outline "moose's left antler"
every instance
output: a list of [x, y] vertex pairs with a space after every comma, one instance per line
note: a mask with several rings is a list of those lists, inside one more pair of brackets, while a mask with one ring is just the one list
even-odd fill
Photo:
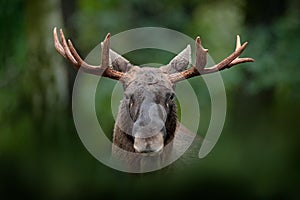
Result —
[[203, 48], [202, 44], [201, 46], [201, 41], [199, 35], [196, 39], [196, 56], [195, 65], [188, 69], [184, 71], [169, 75], [170, 80], [174, 83], [178, 82], [182, 80], [191, 78], [195, 76], [200, 76], [200, 75], [212, 73], [226, 69], [238, 64], [248, 62], [254, 62], [254, 59], [250, 58], [239, 58], [239, 57], [246, 47], [248, 43], [249, 42], [245, 42], [242, 46], [241, 44], [239, 35], [237, 35], [236, 46], [236, 48], [234, 52], [229, 56], [217, 64], [212, 67], [208, 68], [204, 68], [206, 64], [206, 58], [208, 50]]

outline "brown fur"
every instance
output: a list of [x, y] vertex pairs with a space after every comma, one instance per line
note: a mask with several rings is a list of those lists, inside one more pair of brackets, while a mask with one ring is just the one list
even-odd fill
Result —
[[[129, 167], [130, 171], [139, 170], [143, 171], [149, 169], [164, 166], [168, 161], [168, 159], [172, 159], [176, 153], [173, 149], [175, 134], [178, 128], [177, 113], [177, 109], [173, 97], [175, 93], [175, 84], [170, 81], [168, 75], [171, 73], [175, 73], [186, 69], [189, 63], [190, 50], [189, 46], [172, 60], [168, 65], [157, 68], [144, 67], [142, 68], [132, 65], [124, 58], [114, 52], [113, 53], [112, 60], [116, 57], [118, 58], [112, 62], [113, 69], [126, 73], [126, 78], [119, 80], [122, 82], [124, 89], [124, 96], [120, 104], [116, 122], [114, 127], [112, 155], [124, 167]], [[164, 134], [163, 148], [161, 153], [150, 157], [137, 153], [134, 147], [135, 142], [140, 141], [135, 139], [133, 134], [135, 125], [139, 122], [147, 124], [147, 119], [149, 122], [149, 109], [152, 105], [156, 105], [160, 108], [155, 111], [155, 118], [150, 119], [152, 120], [165, 123], [159, 134]], [[164, 109], [165, 112], [160, 113], [160, 109]], [[144, 134], [143, 131], [138, 133]]]
[[[131, 84], [133, 84], [132, 87], [128, 86], [125, 89], [125, 94], [128, 93], [127, 88], [134, 91], [134, 92], [138, 98], [136, 101], [137, 102], [134, 109], [139, 109], [140, 103], [144, 97], [142, 96], [144, 91], [147, 89], [151, 90], [153, 93], [157, 94], [155, 101], [164, 107], [168, 111], [165, 126], [167, 133], [164, 142], [165, 145], [169, 143], [173, 138], [176, 130], [177, 122], [177, 110], [176, 105], [173, 100], [168, 102], [168, 107], [166, 107], [165, 98], [163, 95], [158, 95], [165, 91], [166, 93], [172, 90], [172, 86], [169, 82], [167, 85], [168, 80], [162, 78], [166, 77], [161, 70], [153, 68], [148, 68], [146, 74], [142, 69], [140, 73], [134, 72], [138, 74], [138, 75], [134, 77], [139, 77], [139, 79], [134, 79]], [[134, 151], [133, 145], [134, 139], [131, 135], [125, 133], [131, 133], [133, 125], [133, 120], [131, 120], [131, 115], [128, 109], [128, 101], [125, 96], [124, 96], [119, 107], [119, 110], [117, 118], [114, 129], [113, 139], [113, 143], [124, 150], [131, 152], [135, 152]], [[145, 82], [143, 78], [146, 76], [150, 76], [151, 73], [152, 77], [148, 79], [148, 82]], [[149, 88], [149, 83], [156, 82], [155, 85], [151, 85], [151, 83]], [[138, 117], [133, 116], [134, 120]], [[157, 79], [161, 78], [161, 80]], [[168, 88], [168, 84], [170, 87]]]

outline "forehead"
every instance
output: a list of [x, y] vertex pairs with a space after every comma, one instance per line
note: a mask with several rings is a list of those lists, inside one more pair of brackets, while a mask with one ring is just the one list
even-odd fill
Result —
[[131, 93], [142, 93], [140, 92], [161, 93], [172, 92], [173, 88], [172, 84], [168, 78], [166, 74], [164, 74], [161, 70], [157, 68], [153, 68], [143, 67], [136, 71], [133, 78], [130, 81], [126, 89], [126, 92]]

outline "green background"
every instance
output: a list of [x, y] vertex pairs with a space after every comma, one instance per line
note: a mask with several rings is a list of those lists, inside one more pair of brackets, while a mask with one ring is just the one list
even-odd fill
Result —
[[[118, 199], [137, 198], [186, 198], [193, 195], [203, 199], [215, 198], [250, 199], [299, 199], [300, 177], [299, 143], [300, 83], [300, 2], [296, 0], [192, 0], [186, 1], [180, 0], [152, 1], [140, 0], [120, 1], [46, 0], [42, 1], [32, 0], [0, 0], [0, 55], [1, 59], [0, 68], [0, 199], [26, 198], [33, 199], [101, 199], [114, 198]], [[165, 27], [179, 31], [193, 38], [200, 35], [204, 44], [216, 62], [221, 60], [234, 50], [235, 35], [240, 34], [242, 41], [248, 41], [249, 45], [242, 55], [255, 58], [256, 62], [243, 64], [222, 73], [227, 94], [227, 116], [223, 132], [215, 148], [207, 157], [184, 166], [141, 175], [126, 174], [106, 167], [90, 155], [81, 142], [76, 132], [72, 116], [71, 101], [72, 89], [76, 72], [54, 49], [52, 31], [54, 26], [62, 27], [68, 37], [72, 38], [75, 45], [83, 57], [101, 41], [109, 31], [112, 35], [133, 28], [151, 26]], [[97, 94], [96, 101], [99, 120], [106, 133], [111, 133], [114, 122], [110, 108], [110, 97], [115, 81], [107, 81]], [[204, 82], [200, 77], [190, 81], [200, 100], [201, 116], [199, 135], [204, 134], [209, 122], [210, 110], [210, 103]], [[124, 56], [134, 63], [140, 65], [146, 63], [166, 63], [175, 55], [157, 50], [150, 49], [131, 52]]]

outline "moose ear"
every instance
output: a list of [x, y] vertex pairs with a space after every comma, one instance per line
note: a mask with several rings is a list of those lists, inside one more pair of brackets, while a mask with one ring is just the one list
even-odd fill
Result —
[[165, 73], [171, 74], [174, 73], [180, 72], [186, 70], [186, 69], [191, 62], [191, 48], [189, 44], [188, 46], [172, 59], [172, 60], [166, 65], [159, 68]]
[[110, 63], [114, 70], [116, 70], [122, 72], [128, 72], [132, 66], [129, 61], [114, 51], [110, 49], [109, 55], [110, 59]]

